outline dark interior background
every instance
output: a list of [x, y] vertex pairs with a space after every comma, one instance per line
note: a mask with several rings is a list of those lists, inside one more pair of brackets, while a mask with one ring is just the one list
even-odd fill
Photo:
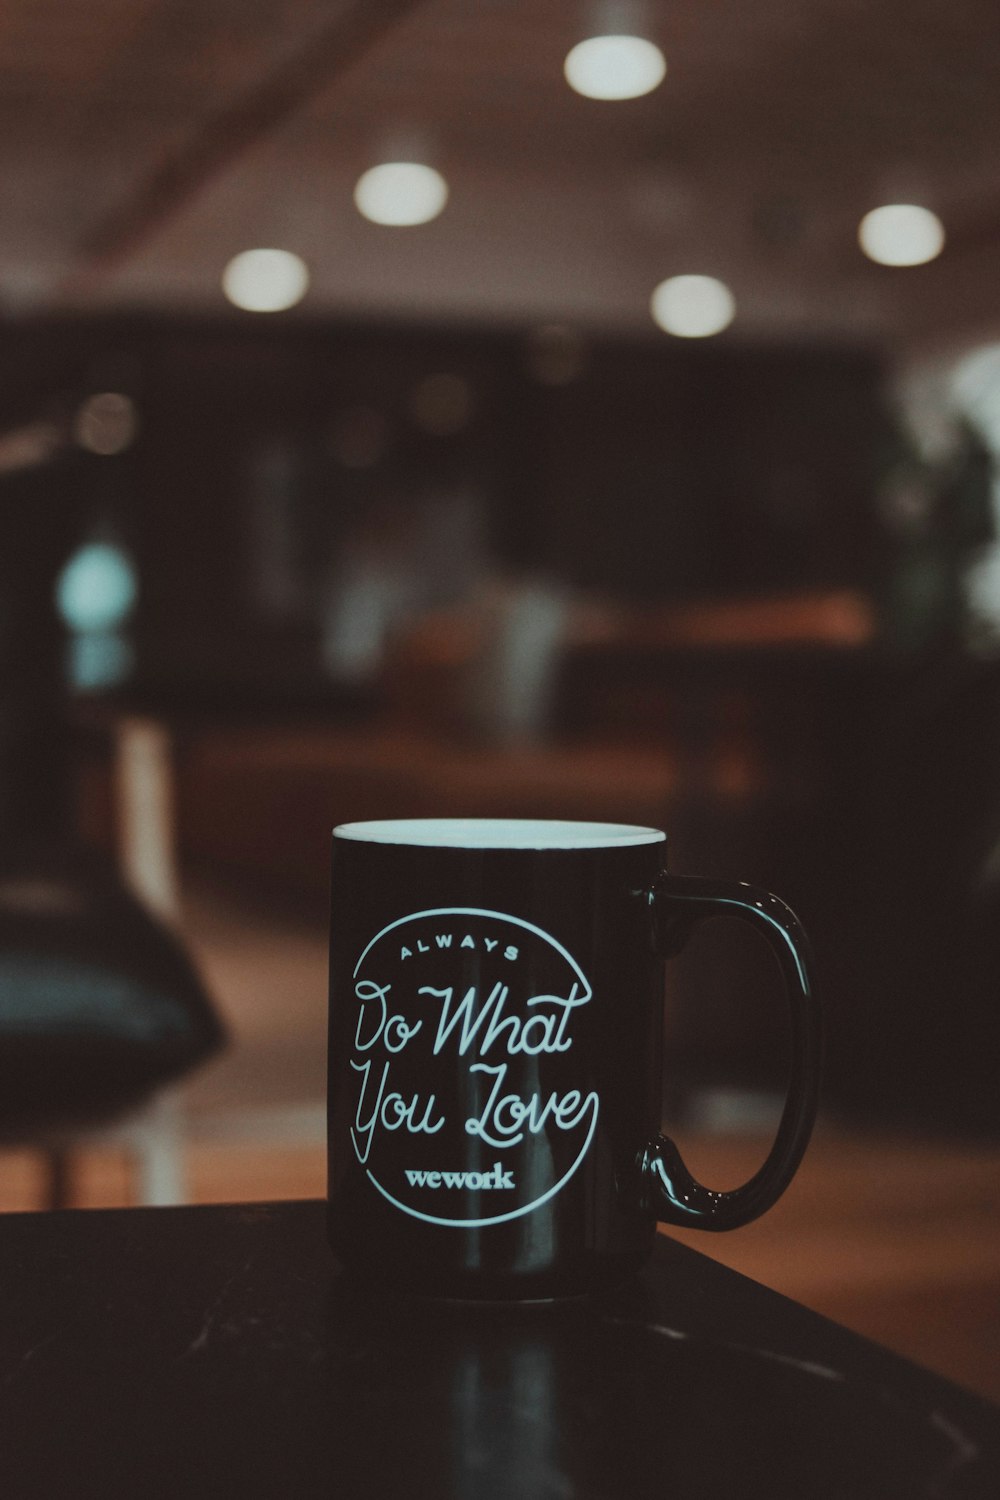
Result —
[[[124, 714], [148, 713], [168, 725], [175, 752], [179, 847], [185, 863], [324, 921], [327, 832], [343, 818], [428, 813], [624, 818], [669, 826], [675, 870], [749, 879], [784, 894], [813, 932], [829, 1008], [829, 1107], [917, 1126], [996, 1133], [997, 984], [1000, 978], [1000, 742], [997, 623], [973, 606], [969, 576], [997, 544], [993, 440], [953, 399], [952, 372], [1000, 337], [996, 265], [1000, 39], [990, 4], [791, 5], [648, 6], [647, 22], [671, 58], [663, 90], [619, 106], [579, 100], [563, 84], [560, 62], [582, 26], [576, 5], [424, 3], [329, 7], [97, 1], [82, 27], [77, 7], [20, 0], [0, 18], [0, 101], [9, 189], [0, 235], [0, 839], [8, 850], [46, 838], [114, 847], [110, 726]], [[773, 1096], [783, 1072], [772, 974], [739, 934], [721, 935], [678, 962], [671, 986], [675, 1105], [713, 1083]], [[398, 124], [412, 126], [453, 184], [447, 209], [432, 225], [397, 231], [361, 222], [351, 188]], [[138, 596], [115, 638], [74, 641], [54, 604], [69, 559], [93, 543], [128, 556]], [[218, 279], [231, 254], [262, 242], [296, 247], [314, 277], [303, 306], [272, 319], [225, 308]], [[860, 215], [880, 200], [914, 197], [941, 210], [949, 238], [939, 260], [903, 271], [870, 264], [856, 246]], [[648, 295], [659, 277], [702, 268], [733, 284], [739, 316], [718, 340], [672, 340], [651, 328]], [[86, 400], [109, 392], [129, 403], [135, 433], [109, 451], [79, 438]], [[344, 635], [344, 601], [360, 577], [370, 598], [392, 595], [378, 649]], [[110, 651], [111, 671], [87, 669], [79, 645]]]

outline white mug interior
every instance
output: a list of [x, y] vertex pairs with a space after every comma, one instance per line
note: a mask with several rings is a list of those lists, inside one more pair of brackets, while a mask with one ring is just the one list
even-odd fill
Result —
[[651, 844], [665, 841], [666, 835], [662, 830], [627, 824], [537, 819], [439, 818], [419, 818], [354, 822], [338, 825], [334, 830], [335, 838], [383, 844], [478, 849], [593, 849]]

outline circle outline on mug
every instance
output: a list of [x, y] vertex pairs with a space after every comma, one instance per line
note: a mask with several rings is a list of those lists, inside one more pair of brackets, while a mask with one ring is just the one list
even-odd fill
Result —
[[[354, 1153], [370, 1182], [387, 1201], [406, 1214], [423, 1222], [443, 1227], [476, 1229], [513, 1221], [533, 1212], [556, 1196], [574, 1176], [587, 1156], [595, 1136], [600, 1109], [600, 1096], [592, 1089], [583, 1100], [583, 1104], [593, 1103], [592, 1115], [586, 1139], [570, 1168], [544, 1194], [519, 1208], [500, 1215], [476, 1219], [445, 1218], [424, 1213], [401, 1202], [380, 1183], [358, 1150], [352, 1129], [350, 1133]], [[386, 924], [366, 945], [355, 965], [352, 976], [356, 980], [367, 954], [386, 934], [409, 923], [430, 917], [453, 916], [477, 916], [512, 924], [534, 934], [555, 950], [569, 965], [581, 982], [586, 992], [584, 999], [575, 1001], [576, 1006], [589, 1003], [593, 996], [593, 989], [576, 960], [556, 938], [537, 925], [511, 914], [484, 908], [450, 906], [428, 909], [406, 915]]]

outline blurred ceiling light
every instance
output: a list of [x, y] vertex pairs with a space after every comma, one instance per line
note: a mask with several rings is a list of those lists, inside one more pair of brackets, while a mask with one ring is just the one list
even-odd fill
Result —
[[858, 237], [861, 248], [872, 261], [889, 266], [912, 266], [926, 263], [941, 253], [945, 239], [944, 228], [939, 218], [932, 211], [915, 204], [891, 204], [879, 207], [867, 213], [859, 224]]
[[667, 66], [664, 54], [654, 42], [636, 35], [601, 35], [590, 37], [574, 46], [565, 58], [564, 73], [567, 81], [574, 90], [585, 97], [602, 100], [620, 100], [640, 97], [654, 90], [665, 76]]
[[94, 394], [85, 399], [76, 412], [73, 423], [73, 435], [79, 446], [93, 453], [105, 456], [114, 456], [126, 450], [134, 440], [138, 426], [136, 409], [132, 399], [123, 393], [109, 391]]
[[373, 223], [390, 226], [412, 226], [429, 222], [439, 215], [448, 200], [449, 189], [444, 177], [432, 167], [416, 161], [387, 161], [368, 169], [358, 180], [354, 190], [354, 201], [360, 213]]
[[650, 306], [654, 321], [666, 332], [679, 337], [694, 338], [709, 337], [722, 331], [734, 320], [736, 305], [732, 292], [724, 283], [712, 277], [701, 275], [683, 275], [670, 278], [659, 284], [652, 294]]
[[276, 312], [286, 310], [301, 301], [309, 285], [309, 273], [305, 262], [295, 254], [281, 249], [261, 248], [245, 251], [235, 256], [225, 268], [222, 279], [223, 290], [228, 300], [241, 309], [254, 312]]

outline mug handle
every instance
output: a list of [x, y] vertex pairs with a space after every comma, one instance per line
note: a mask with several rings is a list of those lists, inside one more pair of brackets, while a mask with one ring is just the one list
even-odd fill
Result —
[[728, 1230], [752, 1221], [771, 1207], [788, 1186], [802, 1158], [812, 1130], [818, 1103], [822, 1044], [821, 1014], [815, 991], [809, 942], [796, 916], [780, 898], [746, 884], [664, 875], [650, 894], [657, 950], [665, 959], [680, 951], [697, 925], [711, 917], [734, 916], [747, 922], [767, 940], [779, 963], [790, 1011], [791, 1031], [790, 1084], [775, 1140], [763, 1165], [744, 1185], [728, 1192], [706, 1189], [687, 1169], [673, 1140], [660, 1134], [645, 1146], [638, 1159], [642, 1205], [664, 1223], [716, 1231]]

